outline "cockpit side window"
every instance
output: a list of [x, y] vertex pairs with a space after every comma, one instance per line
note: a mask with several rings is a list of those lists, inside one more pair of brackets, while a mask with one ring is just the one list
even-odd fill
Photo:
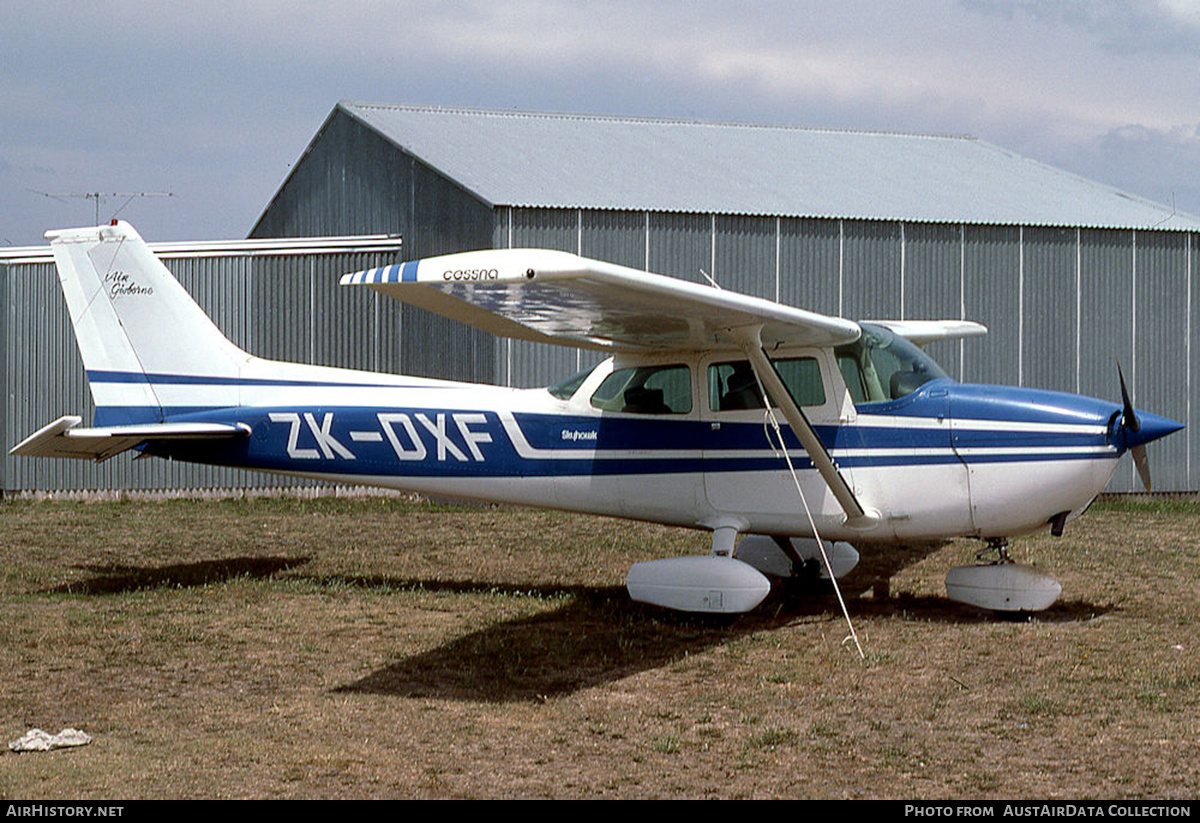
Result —
[[686, 414], [692, 410], [690, 369], [685, 365], [672, 365], [631, 367], [616, 370], [605, 379], [593, 394], [590, 401], [592, 406], [600, 410], [651, 415], [674, 414]]
[[928, 381], [948, 377], [938, 364], [917, 346], [882, 327], [862, 323], [863, 333], [856, 342], [834, 349], [839, 369], [855, 404], [881, 402], [898, 399], [911, 393]]
[[[713, 363], [708, 369], [709, 402], [711, 410], [720, 411], [763, 408], [761, 388], [748, 360]], [[783, 358], [772, 361], [776, 371], [798, 406], [819, 406], [824, 404], [826, 397], [818, 361], [812, 357]]]

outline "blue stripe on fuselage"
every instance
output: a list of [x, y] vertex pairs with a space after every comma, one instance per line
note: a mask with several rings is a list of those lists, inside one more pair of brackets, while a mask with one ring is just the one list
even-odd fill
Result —
[[[515, 414], [510, 418], [521, 443], [512, 441], [500, 415], [488, 410], [443, 410], [424, 408], [290, 407], [282, 408], [238, 408], [169, 415], [170, 419], [247, 424], [254, 434], [243, 440], [196, 443], [164, 442], [150, 445], [150, 453], [207, 463], [228, 464], [270, 470], [406, 476], [504, 476], [604, 475], [714, 471], [757, 471], [782, 469], [781, 455], [772, 449], [762, 422], [724, 423], [715, 430], [711, 421], [666, 416]], [[1060, 405], [1046, 411], [1056, 422], [1080, 425], [1082, 432], [1047, 432], [1025, 425], [1013, 431], [1003, 431], [1002, 405], [992, 394], [982, 402], [973, 397], [974, 386], [952, 386], [951, 405], [989, 412], [974, 419], [993, 425], [974, 431], [968, 419], [953, 434], [944, 426], [901, 427], [896, 418], [920, 418], [923, 405], [946, 412], [945, 396], [928, 401], [925, 391], [893, 403], [862, 406], [856, 426], [816, 426], [817, 434], [840, 466], [850, 468], [954, 463], [961, 459], [955, 449], [969, 449], [964, 463], [1110, 458], [1117, 454], [1101, 431], [1112, 404], [1064, 395], [1079, 402], [1072, 411]], [[1036, 415], [1024, 408], [1019, 395], [1009, 395], [1006, 402], [1022, 413], [1022, 424], [1036, 423]], [[799, 468], [810, 467], [798, 443], [788, 432], [789, 447]], [[890, 424], [874, 424], [868, 411], [885, 412]]]

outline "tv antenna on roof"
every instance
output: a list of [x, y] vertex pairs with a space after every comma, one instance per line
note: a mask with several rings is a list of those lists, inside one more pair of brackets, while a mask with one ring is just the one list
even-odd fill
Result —
[[95, 201], [95, 225], [100, 225], [100, 204], [104, 199], [125, 198], [125, 202], [109, 217], [114, 218], [131, 202], [137, 198], [162, 197], [169, 197], [174, 196], [169, 192], [141, 192], [107, 193], [97, 192], [75, 193], [53, 193], [30, 190], [49, 198], [64, 200], [70, 198], [90, 199]]

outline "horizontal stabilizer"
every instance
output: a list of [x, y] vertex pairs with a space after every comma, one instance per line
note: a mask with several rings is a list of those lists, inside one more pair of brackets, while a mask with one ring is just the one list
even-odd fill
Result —
[[77, 416], [64, 416], [36, 432], [11, 449], [10, 454], [19, 456], [88, 459], [100, 462], [149, 441], [168, 440], [228, 439], [247, 436], [250, 432], [248, 426], [189, 422], [115, 426], [99, 428], [78, 428], [83, 419]]

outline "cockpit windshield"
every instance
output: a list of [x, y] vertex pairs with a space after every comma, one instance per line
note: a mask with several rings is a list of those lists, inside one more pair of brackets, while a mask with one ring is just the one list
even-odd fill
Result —
[[881, 402], [898, 399], [911, 393], [925, 383], [935, 379], [948, 377], [941, 367], [920, 348], [883, 327], [862, 323], [863, 334], [854, 343], [836, 348], [835, 353], [839, 368], [855, 404]]

